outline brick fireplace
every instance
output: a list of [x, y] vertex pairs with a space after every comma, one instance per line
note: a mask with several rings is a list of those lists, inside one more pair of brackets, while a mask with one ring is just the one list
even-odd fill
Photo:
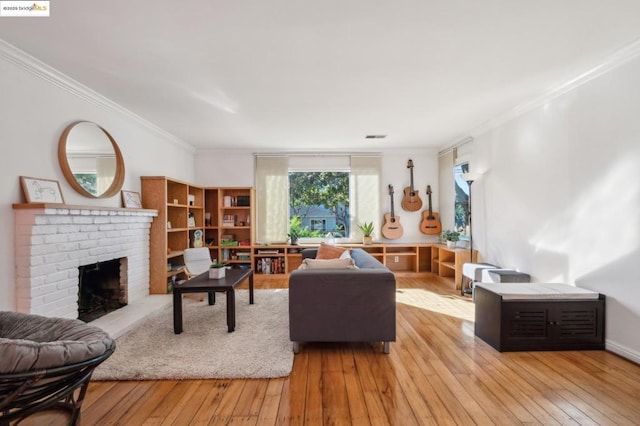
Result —
[[16, 310], [21, 312], [69, 318], [78, 318], [79, 266], [126, 258], [126, 274], [120, 278], [125, 286], [129, 303], [143, 298], [149, 294], [149, 232], [151, 223], [157, 214], [156, 210], [111, 208], [105, 207], [88, 207], [42, 204], [14, 204], [15, 226], [16, 279]]

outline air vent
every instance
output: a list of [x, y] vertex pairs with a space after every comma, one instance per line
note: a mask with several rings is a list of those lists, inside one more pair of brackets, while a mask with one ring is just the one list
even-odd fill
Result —
[[365, 138], [368, 139], [382, 139], [386, 138], [387, 135], [366, 135]]

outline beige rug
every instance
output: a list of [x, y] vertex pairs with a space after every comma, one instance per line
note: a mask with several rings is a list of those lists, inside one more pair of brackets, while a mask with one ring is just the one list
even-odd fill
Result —
[[288, 314], [288, 289], [273, 290], [255, 290], [255, 305], [248, 305], [248, 290], [237, 290], [236, 295], [236, 327], [234, 332], [228, 334], [226, 322], [226, 296], [222, 293], [216, 294], [216, 304], [210, 307], [206, 301], [200, 302], [187, 298], [183, 299], [183, 332], [177, 336], [173, 331], [173, 310], [170, 306], [155, 316], [143, 321], [135, 328], [116, 340], [117, 348], [113, 355], [94, 371], [93, 380], [137, 380], [243, 378], [269, 378], [287, 376], [291, 372], [293, 361], [292, 343], [289, 339]]

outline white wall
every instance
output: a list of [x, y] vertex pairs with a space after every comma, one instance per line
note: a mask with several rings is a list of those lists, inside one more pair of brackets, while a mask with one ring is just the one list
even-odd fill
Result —
[[14, 310], [15, 304], [14, 218], [12, 204], [24, 201], [19, 182], [19, 175], [59, 180], [67, 204], [90, 206], [95, 205], [121, 207], [120, 194], [108, 199], [90, 199], [77, 194], [66, 182], [58, 164], [57, 151], [59, 137], [67, 125], [78, 120], [86, 120], [95, 122], [108, 130], [117, 142], [123, 154], [126, 168], [124, 189], [140, 191], [140, 175], [167, 175], [188, 181], [193, 180], [193, 151], [176, 143], [169, 137], [153, 130], [127, 115], [79, 96], [10, 62], [0, 55], [0, 135], [3, 151], [0, 161], [0, 244], [0, 268], [4, 273], [0, 285], [0, 310]]
[[[387, 185], [391, 183], [394, 187], [394, 209], [404, 230], [403, 238], [396, 240], [383, 240], [389, 242], [428, 242], [437, 241], [438, 236], [429, 236], [422, 234], [419, 230], [419, 225], [422, 218], [421, 211], [428, 208], [426, 186], [431, 184], [433, 209], [438, 212], [438, 158], [436, 149], [408, 150], [383, 151], [381, 197], [382, 202], [381, 209], [382, 214], [390, 211], [390, 198]], [[196, 184], [205, 186], [255, 186], [254, 175], [254, 157], [251, 151], [203, 151], [197, 153], [195, 162], [196, 174]], [[412, 212], [404, 211], [401, 206], [404, 188], [410, 185], [410, 175], [406, 165], [409, 159], [413, 159], [414, 167], [414, 189], [419, 190], [419, 195], [423, 202], [423, 207], [420, 211]], [[381, 214], [380, 225], [385, 224]], [[377, 235], [381, 233], [378, 228]]]
[[607, 348], [635, 361], [640, 362], [640, 223], [640, 181], [638, 177], [640, 166], [640, 59], [636, 58], [626, 64], [570, 91], [525, 114], [481, 135], [475, 135], [472, 171], [485, 173], [472, 187], [473, 206], [474, 244], [479, 250], [483, 259], [510, 268], [516, 268], [531, 274], [535, 282], [563, 282], [598, 291], [607, 296], [606, 334]]

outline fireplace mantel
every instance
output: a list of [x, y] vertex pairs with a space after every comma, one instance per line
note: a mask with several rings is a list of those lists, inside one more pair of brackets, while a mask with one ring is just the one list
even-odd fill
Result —
[[154, 217], [158, 214], [156, 210], [94, 206], [85, 206], [45, 203], [13, 204], [15, 223], [16, 293], [16, 307], [19, 312], [71, 318], [77, 318], [78, 278], [78, 266], [120, 258], [128, 258], [127, 282], [129, 302], [146, 297], [149, 293], [149, 229]]
[[97, 206], [70, 205], [66, 204], [52, 203], [15, 203], [11, 206], [15, 209], [49, 210], [49, 209], [77, 211], [116, 211], [138, 213], [145, 215], [146, 214], [150, 214], [153, 216], [157, 216], [157, 210], [150, 209], [128, 208]]

